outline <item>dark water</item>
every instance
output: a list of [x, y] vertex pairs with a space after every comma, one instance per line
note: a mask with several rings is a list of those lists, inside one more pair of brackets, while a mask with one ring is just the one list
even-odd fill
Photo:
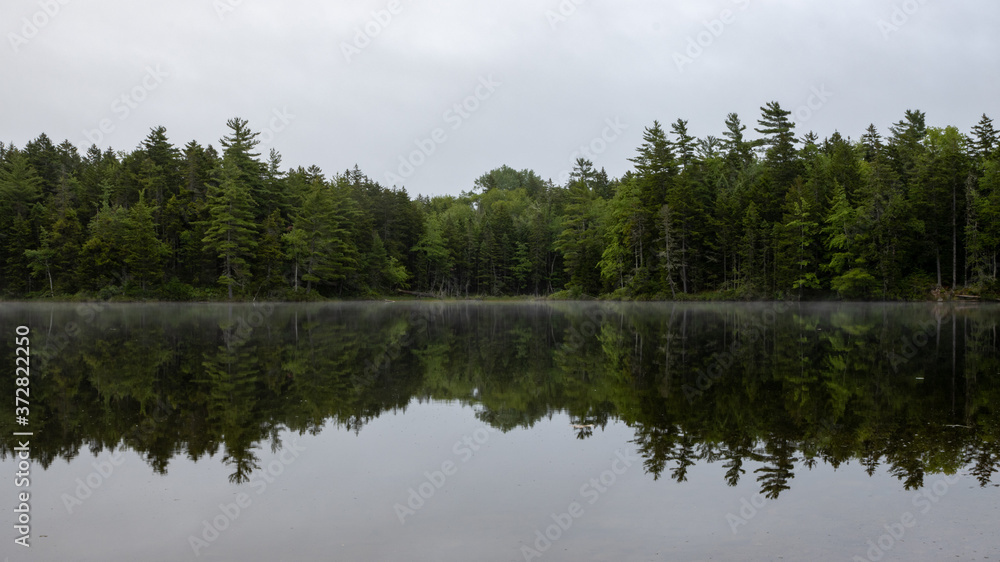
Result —
[[[1000, 560], [1000, 307], [986, 305], [790, 304], [353, 303], [329, 305], [0, 305], [1, 353], [12, 375], [2, 378], [0, 522], [6, 530], [0, 554], [11, 560], [573, 560]], [[15, 328], [31, 327], [30, 417], [27, 427], [15, 423]], [[30, 549], [15, 544], [18, 493], [30, 492]], [[30, 439], [30, 485], [17, 487], [17, 439]]]

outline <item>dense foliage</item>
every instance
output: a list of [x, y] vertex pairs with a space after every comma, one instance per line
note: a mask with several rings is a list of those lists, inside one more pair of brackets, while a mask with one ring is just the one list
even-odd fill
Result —
[[446, 295], [540, 295], [678, 298], [710, 292], [729, 297], [927, 298], [933, 288], [995, 293], [1000, 242], [1000, 142], [991, 120], [985, 115], [967, 136], [954, 127], [927, 127], [924, 112], [908, 111], [884, 139], [873, 125], [855, 142], [836, 133], [821, 142], [813, 132], [797, 139], [789, 113], [774, 101], [764, 106], [752, 139], [736, 114], [728, 115], [722, 137], [693, 138], [684, 120], [675, 121], [668, 134], [657, 121], [646, 129], [629, 173], [614, 179], [581, 157], [565, 186], [504, 165], [482, 176], [463, 195], [411, 198], [403, 188], [381, 186], [356, 168], [328, 177], [318, 167], [283, 169], [277, 151], [261, 158], [257, 136], [242, 119], [231, 119], [219, 150], [191, 141], [180, 150], [169, 142], [164, 127], [155, 127], [136, 149], [127, 153], [91, 147], [82, 157], [68, 141], [56, 146], [44, 134], [21, 148], [0, 144], [0, 295], [11, 297], [70, 295], [175, 299], [340, 296], [369, 296], [404, 289]]

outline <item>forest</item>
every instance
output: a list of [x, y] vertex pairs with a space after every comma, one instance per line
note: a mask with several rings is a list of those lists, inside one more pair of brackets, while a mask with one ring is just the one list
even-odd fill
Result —
[[383, 186], [355, 167], [329, 176], [316, 166], [284, 169], [278, 151], [260, 155], [258, 136], [242, 118], [230, 119], [218, 149], [191, 141], [179, 149], [169, 141], [165, 127], [155, 127], [131, 153], [92, 146], [82, 156], [69, 140], [56, 145], [44, 134], [20, 147], [0, 142], [0, 295], [3, 299], [62, 298], [114, 300], [308, 300], [326, 298], [368, 298], [408, 291], [455, 297], [535, 296], [624, 299], [824, 299], [923, 300], [969, 294], [996, 298], [1000, 242], [1000, 143], [991, 119], [985, 115], [966, 135], [957, 128], [927, 126], [925, 112], [910, 110], [883, 135], [872, 125], [855, 141], [836, 132], [821, 141], [813, 131], [798, 137], [789, 111], [772, 101], [763, 106], [752, 136], [737, 114], [728, 114], [720, 137], [693, 138], [682, 118], [665, 129], [657, 120], [647, 127], [627, 173], [614, 179], [588, 159], [579, 158], [565, 186], [504, 165], [483, 175], [458, 196], [409, 196], [404, 186]]

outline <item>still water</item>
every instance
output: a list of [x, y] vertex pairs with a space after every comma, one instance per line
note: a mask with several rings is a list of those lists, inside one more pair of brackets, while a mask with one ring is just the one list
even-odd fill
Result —
[[[12, 562], [27, 560], [121, 561], [616, 560], [1000, 560], [1000, 308], [990, 305], [912, 304], [651, 304], [370, 302], [298, 305], [205, 305], [0, 304], [1, 355], [13, 376], [2, 377], [0, 523], [6, 529], [0, 554]], [[19, 426], [13, 410], [16, 326], [30, 326], [30, 417]], [[20, 503], [28, 503], [30, 549], [16, 544]], [[17, 477], [23, 440], [28, 439], [28, 484]]]

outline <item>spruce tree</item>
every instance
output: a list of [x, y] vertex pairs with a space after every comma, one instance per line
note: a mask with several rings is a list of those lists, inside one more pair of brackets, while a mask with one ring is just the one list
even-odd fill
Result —
[[822, 268], [834, 274], [829, 286], [843, 297], [866, 297], [876, 285], [876, 279], [867, 270], [865, 262], [858, 256], [858, 248], [861, 236], [858, 226], [857, 211], [850, 205], [844, 188], [837, 182], [831, 196], [830, 210], [824, 221], [826, 225], [822, 231], [825, 238], [825, 247], [830, 251], [829, 260]]
[[1000, 145], [998, 141], [998, 133], [993, 126], [993, 120], [984, 113], [981, 119], [977, 125], [973, 127], [972, 131], [973, 135], [970, 146], [975, 156], [980, 162], [994, 156], [994, 152]]
[[245, 288], [251, 278], [250, 263], [253, 259], [257, 243], [257, 224], [254, 219], [255, 204], [250, 194], [249, 187], [240, 180], [241, 175], [235, 155], [223, 159], [221, 183], [210, 188], [207, 205], [209, 217], [206, 233], [202, 240], [206, 249], [218, 258], [220, 273], [218, 283], [226, 287], [229, 300], [233, 298], [233, 286]]
[[155, 227], [152, 210], [145, 200], [145, 193], [141, 191], [139, 200], [129, 211], [125, 232], [125, 243], [126, 251], [125, 262], [132, 280], [138, 282], [142, 291], [146, 291], [147, 285], [161, 279], [163, 275], [162, 263], [169, 252], [167, 245], [156, 237]]
[[254, 219], [259, 225], [273, 209], [266, 206], [276, 204], [270, 193], [265, 190], [265, 178], [268, 167], [258, 159], [260, 154], [254, 151], [260, 142], [258, 138], [260, 132], [255, 132], [250, 129], [246, 120], [238, 117], [226, 121], [231, 132], [221, 139], [220, 143], [223, 148], [223, 158], [232, 169], [234, 180], [241, 184], [254, 204], [252, 210]]
[[293, 253], [292, 258], [297, 272], [296, 277], [306, 282], [307, 291], [311, 291], [314, 283], [327, 284], [345, 280], [356, 270], [357, 258], [356, 247], [352, 239], [350, 223], [356, 213], [351, 200], [339, 189], [329, 185], [321, 179], [316, 179], [300, 202], [294, 216], [292, 231], [285, 235], [286, 241]]

